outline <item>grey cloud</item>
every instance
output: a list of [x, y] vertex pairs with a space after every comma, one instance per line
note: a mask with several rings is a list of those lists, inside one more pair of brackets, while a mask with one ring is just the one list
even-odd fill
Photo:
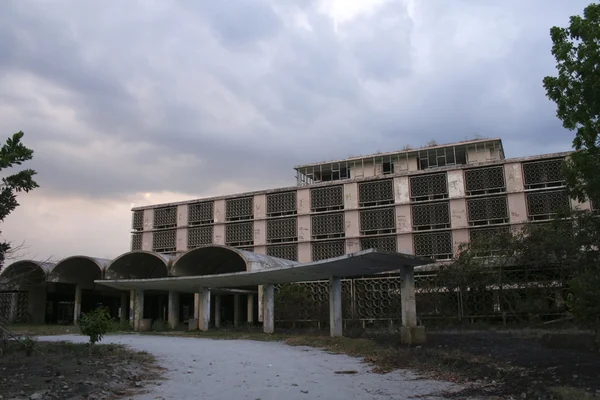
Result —
[[[548, 30], [552, 23], [566, 23], [569, 15], [580, 12], [587, 3], [581, 0], [558, 6], [546, 20], [542, 12], [551, 6], [540, 0], [506, 12], [499, 23], [494, 8], [476, 7], [472, 1], [418, 3], [413, 22], [402, 2], [391, 2], [369, 15], [345, 23], [336, 34], [331, 17], [319, 13], [314, 2], [301, 5], [312, 31], [283, 22], [283, 17], [295, 9], [286, 3], [276, 3], [277, 13], [268, 2], [217, 2], [185, 7], [161, 3], [160, 8], [114, 2], [94, 3], [96, 8], [57, 6], [52, 15], [21, 2], [0, 3], [0, 84], [17, 72], [26, 72], [68, 90], [68, 97], [47, 99], [71, 107], [99, 144], [117, 139], [118, 150], [86, 148], [91, 138], [58, 121], [48, 120], [26, 94], [0, 93], [0, 104], [18, 105], [21, 115], [11, 117], [17, 126], [9, 126], [0, 120], [0, 129], [11, 132], [22, 128], [36, 153], [35, 163], [43, 187], [68, 194], [107, 197], [136, 192], [173, 191], [199, 194], [227, 179], [253, 189], [294, 183], [292, 165], [398, 148], [406, 144], [421, 145], [433, 138], [440, 143], [461, 140], [474, 134], [503, 137], [509, 157], [568, 146], [571, 140], [554, 117], [554, 107], [545, 99], [540, 78], [553, 71]], [[475, 16], [485, 23], [498, 22], [490, 36], [503, 52], [494, 55], [483, 37], [472, 38], [475, 44], [459, 47], [453, 37], [456, 30]], [[428, 73], [420, 70], [424, 36], [430, 49]], [[524, 9], [537, 9], [539, 18], [533, 22]], [[516, 2], [494, 3], [496, 8], [518, 7]], [[501, 86], [506, 80], [515, 91], [503, 94]], [[519, 30], [518, 40], [500, 33]], [[77, 151], [86, 157], [69, 159], [69, 151]], [[148, 145], [141, 149], [134, 148], [137, 143]]]

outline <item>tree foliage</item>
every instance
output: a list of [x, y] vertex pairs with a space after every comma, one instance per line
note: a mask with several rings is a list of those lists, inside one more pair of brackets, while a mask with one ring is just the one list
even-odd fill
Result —
[[[20, 192], [28, 192], [39, 186], [32, 178], [36, 175], [36, 171], [29, 169], [25, 169], [2, 178], [2, 186], [0, 192], [0, 222], [3, 222], [6, 217], [19, 206], [16, 195]], [[33, 150], [25, 146], [21, 141], [25, 133], [20, 131], [9, 138], [0, 150], [0, 171], [20, 165], [24, 162], [33, 159]], [[11, 249], [10, 243], [2, 242], [0, 245], [0, 270], [3, 265], [6, 253]]]
[[576, 151], [566, 165], [566, 176], [569, 184], [568, 186], [572, 196], [583, 202], [586, 198], [598, 203], [600, 199], [600, 146], [599, 134], [600, 130], [600, 4], [593, 3], [586, 7], [582, 16], [572, 16], [568, 27], [552, 27], [550, 33], [553, 44], [551, 51], [557, 62], [558, 76], [546, 76], [542, 81], [547, 95], [557, 106], [557, 117], [562, 121], [564, 128], [577, 132], [572, 144]]

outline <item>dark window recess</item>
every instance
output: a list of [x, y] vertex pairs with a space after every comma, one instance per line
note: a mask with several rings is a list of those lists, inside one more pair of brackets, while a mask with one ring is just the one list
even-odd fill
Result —
[[172, 253], [176, 251], [176, 241], [177, 229], [170, 229], [169, 230], [157, 231], [153, 232], [153, 242], [152, 251], [159, 253]]
[[163, 208], [158, 208], [154, 210], [154, 221], [153, 225], [154, 229], [162, 229], [176, 227], [177, 225], [177, 207], [167, 207]]
[[132, 222], [132, 229], [135, 231], [142, 231], [144, 227], [144, 212], [143, 210], [133, 211]]
[[468, 169], [464, 171], [465, 181], [466, 196], [498, 193], [506, 192], [506, 187], [504, 173], [504, 167], [502, 166], [495, 167]]
[[449, 204], [446, 200], [446, 202], [442, 202], [422, 204], [416, 204], [411, 206], [412, 214], [412, 225], [415, 230], [423, 230], [446, 229], [451, 226]]
[[422, 201], [444, 199], [448, 197], [448, 193], [447, 176], [445, 172], [444, 173], [421, 175], [410, 177], [410, 195], [412, 201]]
[[343, 211], [337, 213], [333, 213], [317, 215], [313, 215], [311, 218], [312, 239], [316, 240], [321, 239], [345, 237], [345, 220]]
[[230, 221], [251, 220], [254, 218], [254, 200], [253, 196], [246, 197], [229, 199], [225, 200], [226, 216], [226, 221]]
[[267, 217], [273, 217], [291, 215], [295, 215], [297, 212], [297, 195], [296, 191], [290, 191], [288, 192], [266, 194], [267, 213], [266, 211]]
[[494, 196], [496, 197], [491, 197], [470, 199], [467, 201], [468, 221], [471, 226], [479, 226], [484, 225], [508, 223], [509, 221], [507, 198], [506, 196]]
[[397, 252], [397, 238], [394, 234], [394, 236], [385, 236], [369, 238], [360, 238], [361, 249], [364, 250], [370, 249], [374, 249], [378, 251], [393, 252]]
[[267, 220], [267, 243], [272, 243], [293, 242], [298, 240], [297, 220], [296, 216], [291, 218], [282, 218]]
[[439, 260], [450, 259], [453, 257], [453, 251], [452, 234], [449, 230], [444, 232], [424, 233], [415, 233], [413, 237], [415, 256], [427, 257]]
[[359, 206], [362, 207], [366, 207], [383, 205], [394, 204], [394, 188], [392, 179], [388, 179], [384, 180], [380, 180], [367, 182], [362, 182], [358, 184]]
[[298, 244], [282, 244], [280, 245], [267, 245], [267, 255], [273, 257], [294, 261], [298, 261]]
[[334, 186], [319, 188], [314, 188], [310, 190], [311, 204], [311, 212], [320, 212], [338, 210], [344, 209], [344, 202], [343, 185]]
[[373, 235], [395, 233], [396, 231], [396, 224], [395, 209], [391, 207], [389, 208], [381, 208], [366, 210], [361, 210], [359, 214], [360, 224], [360, 231], [361, 235]]
[[214, 223], [214, 204], [211, 200], [210, 202], [205, 202], [189, 204], [188, 209], [188, 225], [192, 226], [201, 225], [209, 225]]
[[532, 189], [558, 187], [565, 185], [565, 180], [562, 169], [564, 164], [564, 158], [559, 158], [557, 159], [553, 159], [528, 162], [522, 164], [524, 179], [524, 185], [525, 189]]
[[345, 254], [345, 240], [335, 240], [333, 241], [328, 241], [314, 242], [311, 244], [312, 252], [312, 260], [317, 261], [325, 259], [337, 257], [341, 256]]
[[234, 247], [253, 246], [254, 244], [254, 222], [240, 222], [238, 223], [231, 223], [225, 225], [225, 245]]

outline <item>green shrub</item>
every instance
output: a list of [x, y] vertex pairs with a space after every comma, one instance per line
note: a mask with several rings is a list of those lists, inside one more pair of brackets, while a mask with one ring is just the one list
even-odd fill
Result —
[[79, 321], [79, 327], [82, 334], [89, 337], [89, 350], [91, 355], [93, 345], [102, 340], [103, 336], [110, 331], [112, 324], [110, 313], [107, 307], [99, 307], [90, 312], [83, 314]]

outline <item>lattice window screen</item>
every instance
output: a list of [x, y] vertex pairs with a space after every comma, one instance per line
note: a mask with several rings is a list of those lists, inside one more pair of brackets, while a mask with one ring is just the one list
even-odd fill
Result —
[[295, 191], [290, 191], [288, 192], [267, 194], [266, 197], [267, 213], [267, 217], [272, 217], [288, 215], [295, 215], [297, 212], [297, 195]]
[[413, 201], [421, 201], [439, 199], [447, 198], [448, 194], [447, 177], [446, 173], [440, 173], [436, 174], [422, 175], [410, 177], [410, 196]]
[[363, 235], [371, 235], [389, 233], [396, 233], [396, 225], [395, 208], [391, 207], [389, 208], [383, 208], [368, 210], [363, 210], [359, 212], [360, 222], [360, 233]]
[[132, 235], [131, 250], [134, 251], [142, 250], [142, 233], [133, 233]]
[[468, 218], [469, 224], [473, 226], [482, 225], [505, 223], [509, 222], [509, 218], [507, 200], [507, 196], [495, 196], [495, 197], [471, 199], [467, 200]]
[[562, 168], [564, 159], [561, 158], [557, 159], [527, 162], [522, 164], [523, 170], [523, 175], [525, 189], [529, 189], [561, 186], [565, 184]]
[[143, 210], [133, 211], [132, 222], [132, 229], [136, 231], [140, 231], [143, 230], [144, 226], [144, 212]]
[[361, 249], [364, 250], [373, 248], [380, 251], [397, 252], [397, 238], [394, 234], [394, 236], [387, 236], [368, 238], [364, 238], [360, 239]]
[[450, 227], [450, 217], [449, 202], [441, 202], [439, 203], [433, 203], [416, 205], [412, 205], [412, 225], [415, 230], [446, 229]]
[[254, 222], [242, 222], [240, 223], [233, 223], [225, 225], [225, 243], [226, 245], [235, 247], [253, 245], [254, 243]]
[[189, 228], [188, 233], [188, 249], [192, 249], [204, 245], [209, 245], [213, 243], [213, 226], [202, 226], [200, 227]]
[[158, 208], [154, 210], [154, 221], [153, 225], [154, 229], [161, 229], [173, 227], [177, 226], [177, 207], [167, 207], [163, 208]]
[[472, 246], [478, 255], [491, 255], [498, 252], [499, 248], [498, 249], [499, 244], [493, 242], [494, 240], [510, 233], [510, 226], [500, 226], [502, 227], [486, 228], [478, 228], [469, 230], [470, 241]]
[[343, 237], [345, 236], [345, 223], [344, 212], [334, 213], [318, 215], [313, 215], [311, 218], [312, 239], [319, 239]]
[[505, 192], [506, 188], [504, 172], [503, 166], [495, 166], [486, 168], [468, 169], [464, 171], [466, 192], [467, 195], [475, 195], [495, 193]]
[[344, 208], [344, 204], [343, 185], [335, 186], [316, 188], [311, 189], [311, 211], [318, 212], [336, 210], [340, 210]]
[[281, 245], [275, 245], [267, 246], [267, 252], [266, 250], [267, 255], [274, 257], [285, 259], [287, 260], [298, 261], [298, 244], [283, 244]]
[[315, 261], [341, 256], [345, 254], [345, 240], [336, 240], [334, 241], [313, 242], [311, 245], [312, 249], [312, 260]]
[[225, 203], [226, 213], [226, 221], [233, 221], [253, 219], [254, 205], [254, 200], [253, 196], [239, 198], [227, 199]]
[[297, 227], [297, 220], [296, 216], [291, 218], [282, 218], [267, 220], [267, 243], [277, 243], [284, 242], [297, 241], [298, 232]]
[[570, 203], [566, 191], [562, 190], [555, 190], [553, 191], [547, 191], [526, 193], [527, 210], [529, 218], [533, 220], [538, 220], [549, 219], [561, 211], [570, 209]]
[[444, 231], [446, 232], [424, 233], [417, 233], [413, 234], [413, 238], [415, 254], [416, 256], [429, 257], [436, 259], [451, 259], [453, 255], [453, 250], [452, 235], [450, 231]]
[[365, 207], [389, 204], [394, 204], [394, 193], [393, 180], [388, 179], [386, 180], [380, 180], [369, 182], [363, 182], [358, 184], [359, 200], [359, 207]]
[[165, 253], [172, 252], [176, 251], [176, 229], [166, 230], [153, 232], [153, 244], [152, 248], [154, 252]]
[[210, 202], [193, 203], [188, 206], [188, 225], [192, 226], [197, 225], [206, 225], [214, 223], [214, 202], [210, 201]]

